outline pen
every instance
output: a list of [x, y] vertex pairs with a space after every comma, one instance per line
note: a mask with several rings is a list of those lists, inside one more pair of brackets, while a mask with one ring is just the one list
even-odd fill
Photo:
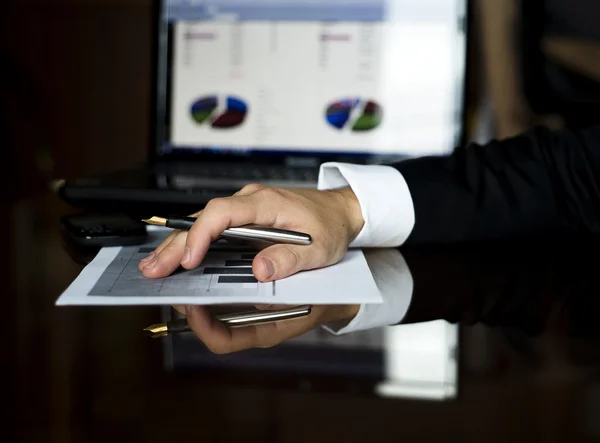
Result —
[[[274, 243], [283, 243], [299, 245], [310, 245], [312, 241], [310, 234], [293, 231], [267, 227], [254, 225], [248, 225], [244, 226], [228, 228], [220, 235], [224, 238], [264, 241]], [[197, 218], [192, 217], [183, 217], [179, 216], [166, 218], [154, 216], [147, 219], [141, 220], [148, 224], [183, 230], [190, 230]]]
[[[254, 310], [242, 312], [215, 315], [216, 319], [224, 324], [229, 328], [238, 328], [247, 326], [251, 326], [303, 317], [310, 314], [312, 309], [311, 305], [303, 305], [301, 306], [277, 310]], [[191, 332], [192, 330], [188, 323], [186, 318], [179, 318], [167, 322], [154, 324], [144, 328], [144, 331], [150, 334], [151, 338], [157, 338], [164, 337], [170, 334], [187, 332]]]

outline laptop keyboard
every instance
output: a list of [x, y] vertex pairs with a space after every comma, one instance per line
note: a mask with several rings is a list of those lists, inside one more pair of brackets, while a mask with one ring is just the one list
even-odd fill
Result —
[[223, 165], [218, 164], [214, 165], [204, 165], [198, 166], [197, 175], [208, 178], [225, 179], [239, 179], [251, 181], [272, 180], [299, 181], [307, 181], [316, 182], [318, 177], [318, 168], [291, 168], [282, 166], [264, 165]]
[[206, 164], [183, 165], [172, 165], [169, 169], [170, 185], [177, 189], [192, 191], [197, 188], [221, 188], [237, 190], [250, 183], [259, 183], [269, 186], [315, 188], [317, 183], [319, 167], [288, 167], [276, 165], [236, 164]]

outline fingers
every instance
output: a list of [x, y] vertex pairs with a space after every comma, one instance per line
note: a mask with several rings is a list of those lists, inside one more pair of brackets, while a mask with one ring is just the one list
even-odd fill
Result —
[[307, 246], [278, 244], [267, 247], [257, 254], [253, 262], [253, 272], [258, 281], [264, 282], [281, 279], [302, 271], [330, 265], [332, 261], [330, 254], [326, 250], [316, 245]]
[[235, 194], [235, 197], [216, 199], [210, 202], [205, 209], [192, 214], [198, 220], [189, 232], [174, 231], [147, 257], [141, 260], [138, 267], [143, 274], [148, 277], [163, 277], [174, 271], [180, 265], [188, 269], [198, 266], [204, 257], [212, 241], [216, 240], [224, 230], [231, 226], [235, 226], [269, 220], [268, 214], [263, 211], [258, 211], [258, 206], [249, 196], [265, 188], [262, 184], [249, 184]]
[[180, 314], [185, 315], [186, 313], [185, 308], [187, 307], [184, 305], [172, 305], [172, 308]]
[[303, 334], [316, 326], [318, 316], [311, 314], [306, 317], [261, 325], [241, 328], [230, 329], [210, 315], [206, 308], [201, 306], [186, 306], [186, 314], [188, 323], [198, 339], [203, 342], [210, 351], [217, 354], [227, 354], [253, 348], [266, 348], [274, 346], [293, 337]]
[[191, 305], [186, 307], [186, 315], [188, 323], [195, 334], [207, 347], [211, 351], [218, 354], [225, 354], [255, 347], [259, 344], [258, 343], [256, 332], [256, 328], [251, 327], [236, 329], [229, 329], [211, 315], [205, 307]]
[[290, 305], [278, 304], [258, 304], [254, 307], [258, 310], [280, 310], [287, 309], [291, 307]]
[[160, 248], [154, 259], [145, 265], [141, 270], [142, 274], [146, 277], [151, 278], [161, 278], [169, 275], [179, 267], [180, 263], [184, 257], [185, 251], [185, 245], [187, 237], [187, 232], [183, 231], [178, 231], [173, 237], [171, 241]]
[[144, 267], [148, 266], [151, 263], [155, 261], [158, 255], [166, 246], [170, 244], [180, 231], [176, 230], [171, 232], [167, 238], [152, 252], [148, 256], [141, 260], [138, 266], [138, 270], [142, 271]]
[[171, 273], [180, 265], [190, 270], [199, 265], [210, 246], [211, 242], [217, 239], [223, 231], [232, 225], [255, 223], [259, 220], [267, 220], [266, 213], [258, 217], [257, 204], [247, 197], [265, 187], [256, 183], [245, 187], [237, 193], [235, 198], [223, 198], [210, 201], [206, 208], [191, 215], [199, 219], [189, 232], [175, 230], [149, 256], [140, 261], [138, 266], [140, 270], [146, 277], [155, 278], [163, 277]]
[[174, 230], [174, 231], [170, 233], [168, 237], [155, 249], [154, 253], [157, 255], [161, 253], [164, 248], [170, 244], [181, 231], [179, 230]]
[[154, 259], [155, 256], [167, 245], [174, 239], [178, 232], [179, 231], [174, 231], [169, 234], [169, 235], [159, 246], [146, 257], [141, 260], [140, 261], [139, 269], [141, 270], [144, 266]]
[[260, 190], [265, 188], [265, 186], [260, 184], [249, 184], [245, 186], [241, 189], [241, 190], [235, 193], [234, 196], [243, 196], [252, 194]]
[[214, 240], [218, 239], [222, 232], [229, 227], [255, 223], [267, 225], [272, 225], [275, 217], [271, 209], [265, 206], [262, 199], [255, 199], [250, 195], [239, 196], [212, 200], [206, 206], [188, 233], [181, 264], [185, 269], [193, 269], [199, 265]]

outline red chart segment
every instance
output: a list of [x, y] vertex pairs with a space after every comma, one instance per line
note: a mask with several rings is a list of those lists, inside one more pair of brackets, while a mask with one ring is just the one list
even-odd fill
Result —
[[232, 97], [227, 97], [227, 110], [212, 122], [212, 128], [230, 128], [238, 126], [245, 120], [248, 111], [248, 107], [245, 102], [240, 99]]
[[372, 130], [378, 127], [382, 120], [382, 107], [373, 100], [363, 100], [359, 98], [345, 98], [335, 101], [327, 106], [325, 118], [328, 124], [336, 129], [341, 130], [349, 126], [352, 132], [363, 132]]
[[209, 123], [213, 129], [230, 129], [241, 125], [246, 119], [248, 112], [248, 106], [245, 101], [237, 97], [227, 96], [224, 100], [226, 106], [224, 111], [219, 114], [217, 110], [219, 107], [219, 100], [223, 100], [223, 98], [213, 95], [199, 98], [192, 105], [190, 111], [192, 119], [198, 124], [201, 125], [205, 123]]

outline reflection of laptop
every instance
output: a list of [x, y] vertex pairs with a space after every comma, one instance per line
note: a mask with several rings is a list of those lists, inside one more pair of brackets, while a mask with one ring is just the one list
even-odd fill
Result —
[[68, 181], [61, 191], [64, 197], [74, 204], [97, 208], [105, 206], [112, 210], [133, 207], [198, 208], [213, 197], [229, 195], [249, 183], [257, 182], [277, 186], [315, 187], [319, 165], [326, 161], [379, 163], [405, 157], [450, 152], [463, 131], [463, 88], [465, 76], [465, 0], [353, 0], [233, 1], [164, 0], [157, 3], [156, 82], [152, 126], [155, 130], [148, 168]]

